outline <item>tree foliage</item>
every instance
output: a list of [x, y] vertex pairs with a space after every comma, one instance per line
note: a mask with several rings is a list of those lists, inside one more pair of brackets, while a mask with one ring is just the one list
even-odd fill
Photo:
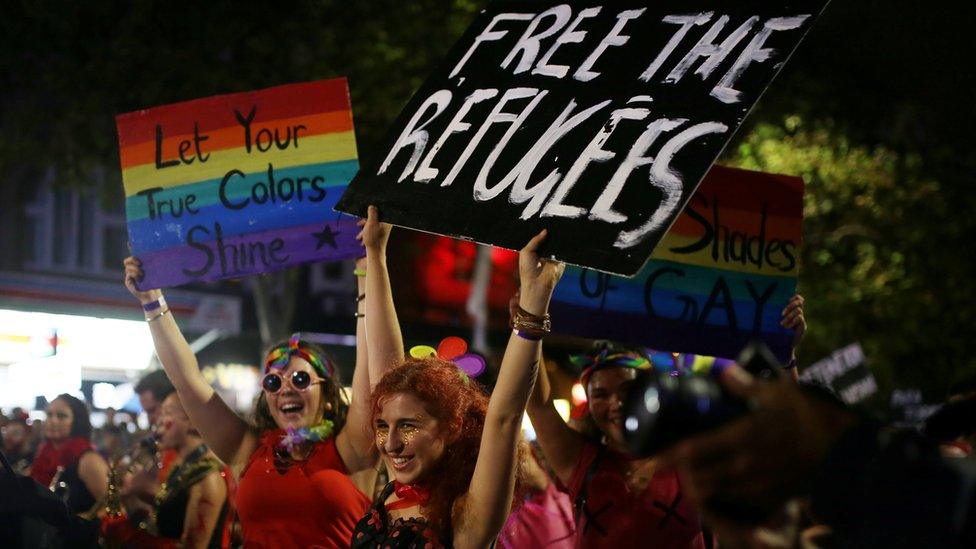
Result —
[[766, 122], [756, 125], [727, 156], [730, 163], [749, 169], [798, 175], [806, 180], [804, 238], [799, 291], [806, 295], [811, 328], [802, 350], [803, 364], [821, 358], [842, 345], [860, 340], [875, 372], [887, 386], [923, 386], [939, 394], [958, 376], [976, 372], [976, 364], [964, 345], [946, 328], [955, 322], [954, 316], [965, 323], [972, 313], [959, 306], [976, 298], [965, 277], [967, 273], [931, 266], [958, 263], [960, 251], [945, 227], [957, 212], [942, 184], [927, 173], [918, 154], [901, 154], [881, 146], [871, 147], [852, 143], [831, 121], [805, 121], [799, 116], [790, 116], [777, 123]]

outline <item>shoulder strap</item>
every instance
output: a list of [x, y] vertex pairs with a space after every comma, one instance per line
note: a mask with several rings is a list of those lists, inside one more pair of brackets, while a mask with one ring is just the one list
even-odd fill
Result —
[[574, 513], [575, 521], [578, 527], [587, 499], [589, 485], [599, 466], [607, 450], [607, 445], [600, 444], [597, 453], [595, 457], [588, 467], [574, 502]]

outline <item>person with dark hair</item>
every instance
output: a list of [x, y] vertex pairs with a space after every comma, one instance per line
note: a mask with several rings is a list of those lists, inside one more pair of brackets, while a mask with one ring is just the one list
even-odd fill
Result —
[[[352, 379], [352, 403], [344, 399], [338, 368], [318, 347], [296, 335], [274, 346], [265, 357], [260, 399], [255, 416], [257, 425], [250, 425], [229, 408], [202, 376], [195, 358], [158, 290], [139, 290], [136, 283], [144, 277], [137, 258], [125, 259], [125, 286], [142, 303], [160, 361], [173, 383], [189, 417], [215, 455], [240, 473], [236, 504], [246, 546], [278, 547], [347, 546], [355, 524], [367, 507], [375, 479], [377, 452], [368, 431], [370, 389], [396, 357], [404, 356], [399, 334], [382, 327], [386, 315], [371, 312], [385, 305], [377, 302], [377, 297], [390, 294], [385, 255], [390, 226], [379, 222], [375, 209], [371, 209], [358, 238], [365, 244], [367, 258], [357, 261], [359, 306], [367, 309], [357, 313], [357, 357]], [[365, 339], [367, 323], [376, 351], [367, 358]]]
[[143, 376], [134, 387], [134, 391], [138, 396], [141, 405], [148, 417], [150, 427], [155, 426], [158, 416], [160, 407], [162, 402], [167, 396], [175, 391], [173, 384], [171, 383], [164, 370], [153, 370]]
[[[520, 306], [491, 398], [455, 363], [435, 357], [405, 359], [402, 364], [386, 373], [374, 389], [372, 400], [372, 427], [375, 443], [395, 480], [387, 485], [366, 515], [358, 522], [352, 541], [353, 548], [380, 547], [408, 548], [421, 547], [489, 547], [496, 539], [513, 504], [518, 465], [519, 433], [526, 403], [539, 365], [537, 357], [542, 336], [549, 332], [548, 304], [564, 268], [563, 264], [541, 259], [538, 250], [546, 235], [544, 230], [522, 249], [519, 256], [521, 288]], [[369, 338], [370, 359], [372, 363], [374, 340]], [[395, 324], [389, 328], [400, 332]]]
[[220, 548], [229, 546], [230, 536], [229, 525], [230, 521], [229, 488], [226, 477], [230, 472], [208, 448], [190, 421], [177, 394], [173, 392], [162, 401], [157, 429], [160, 447], [176, 452], [177, 458], [166, 478], [162, 490], [155, 496], [148, 531], [135, 528], [126, 516], [108, 517], [103, 521], [103, 533], [108, 545], [128, 547], [173, 547], [178, 543], [181, 547]]
[[44, 441], [38, 449], [31, 468], [31, 477], [43, 485], [48, 486], [65, 501], [70, 511], [80, 513], [91, 511], [99, 500], [107, 493], [108, 465], [95, 449], [91, 441], [92, 428], [87, 407], [84, 402], [68, 394], [61, 394], [50, 403], [46, 411], [47, 419], [44, 424]]
[[30, 466], [33, 455], [30, 447], [31, 433], [31, 428], [27, 423], [28, 415], [22, 411], [18, 414], [14, 414], [0, 429], [3, 452], [16, 472], [21, 473]]
[[650, 546], [665, 548], [704, 548], [705, 544], [699, 515], [683, 493], [681, 485], [673, 469], [661, 467], [655, 459], [639, 459], [632, 456], [624, 439], [622, 404], [639, 371], [651, 368], [650, 360], [638, 351], [599, 341], [589, 353], [572, 359], [583, 368], [580, 381], [587, 393], [588, 421], [596, 426], [598, 439], [593, 440], [569, 427], [557, 413], [551, 401], [548, 377], [542, 369], [527, 410], [540, 444], [558, 478], [568, 489], [577, 525], [575, 545], [579, 547], [621, 548]]

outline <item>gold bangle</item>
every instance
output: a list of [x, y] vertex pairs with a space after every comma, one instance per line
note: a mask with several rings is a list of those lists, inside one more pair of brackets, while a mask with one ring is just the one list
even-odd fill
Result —
[[168, 313], [169, 313], [169, 308], [167, 307], [154, 315], [145, 319], [146, 321], [151, 323], [152, 322], [160, 318]]

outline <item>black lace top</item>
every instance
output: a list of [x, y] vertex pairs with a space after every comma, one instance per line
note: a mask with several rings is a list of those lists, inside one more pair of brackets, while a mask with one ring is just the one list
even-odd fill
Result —
[[426, 520], [419, 518], [398, 518], [391, 521], [385, 506], [386, 501], [394, 491], [394, 483], [390, 482], [376, 499], [365, 515], [356, 525], [351, 542], [352, 549], [378, 548], [403, 549], [452, 549], [451, 539], [438, 539], [436, 534], [430, 529]]

